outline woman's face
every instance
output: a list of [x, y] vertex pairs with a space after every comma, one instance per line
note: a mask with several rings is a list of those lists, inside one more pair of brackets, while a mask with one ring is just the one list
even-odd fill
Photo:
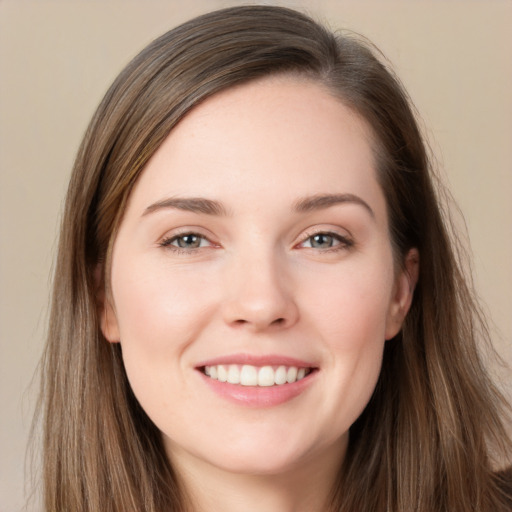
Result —
[[120, 342], [127, 375], [138, 401], [162, 433], [168, 455], [178, 465], [206, 465], [237, 472], [275, 474], [308, 464], [335, 464], [344, 454], [349, 428], [365, 407], [378, 380], [384, 343], [398, 332], [409, 305], [414, 279], [394, 267], [383, 192], [377, 182], [370, 132], [364, 122], [318, 84], [289, 77], [269, 78], [227, 90], [205, 101], [179, 123], [149, 162], [133, 192], [113, 248], [111, 280], [112, 300], [103, 313], [102, 328], [108, 341]]

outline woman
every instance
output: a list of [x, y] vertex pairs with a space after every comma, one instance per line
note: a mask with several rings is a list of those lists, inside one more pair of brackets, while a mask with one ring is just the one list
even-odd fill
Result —
[[279, 510], [510, 511], [511, 494], [505, 469], [512, 459], [504, 416], [507, 405], [485, 373], [477, 348], [486, 331], [450, 242], [433, 185], [427, 154], [408, 101], [397, 80], [360, 41], [332, 34], [303, 15], [283, 8], [258, 6], [226, 9], [194, 19], [155, 40], [132, 61], [114, 82], [95, 114], [80, 149], [69, 188], [62, 227], [43, 380], [45, 493], [47, 511]]

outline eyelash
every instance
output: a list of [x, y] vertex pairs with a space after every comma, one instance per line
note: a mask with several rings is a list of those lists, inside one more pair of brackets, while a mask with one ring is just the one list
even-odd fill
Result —
[[208, 238], [201, 234], [196, 232], [189, 231], [173, 235], [162, 239], [158, 246], [168, 249], [177, 254], [182, 254], [189, 255], [195, 252], [197, 250], [205, 248], [200, 246], [199, 247], [185, 248], [176, 246], [172, 244], [178, 240], [187, 237], [196, 237], [200, 240], [200, 244], [204, 241], [207, 241], [209, 244], [214, 245]]
[[[166, 248], [177, 254], [184, 254], [189, 255], [200, 249], [206, 248], [201, 246], [203, 240], [214, 246], [216, 245], [203, 235], [199, 233], [190, 231], [177, 234], [164, 238], [159, 244], [160, 247]], [[318, 248], [319, 252], [326, 253], [336, 252], [346, 250], [352, 248], [354, 245], [354, 241], [347, 237], [331, 231], [316, 231], [318, 232], [308, 233], [304, 239], [300, 243], [295, 246], [304, 249], [315, 249], [315, 247], [300, 247], [304, 244], [309, 241], [311, 242], [315, 237], [320, 236], [331, 237], [334, 241], [339, 242], [335, 245], [327, 248]], [[173, 245], [173, 243], [186, 237], [197, 237], [200, 241], [199, 247], [184, 248]]]
[[315, 237], [320, 236], [330, 237], [334, 240], [332, 241], [339, 242], [335, 245], [327, 248], [318, 248], [319, 252], [325, 253], [329, 253], [341, 251], [351, 249], [354, 245], [354, 241], [348, 237], [338, 234], [338, 233], [326, 230], [327, 231], [316, 231], [311, 233], [307, 233], [305, 238], [297, 246], [304, 249], [316, 249], [313, 247], [300, 247], [304, 244], [309, 241], [311, 242]]

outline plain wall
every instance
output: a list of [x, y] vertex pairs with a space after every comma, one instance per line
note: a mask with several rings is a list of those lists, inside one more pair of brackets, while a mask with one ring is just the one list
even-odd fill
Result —
[[[118, 71], [149, 41], [178, 23], [207, 10], [243, 3], [217, 0], [169, 1], [0, 1], [0, 393], [1, 419], [0, 442], [0, 512], [20, 511], [24, 500], [23, 478], [26, 444], [38, 382], [30, 386], [43, 345], [51, 268], [55, 248], [59, 215], [75, 152], [92, 112]], [[423, 124], [440, 167], [466, 219], [468, 231], [474, 255], [475, 283], [495, 326], [496, 345], [502, 355], [512, 364], [512, 2], [506, 1], [326, 1], [304, 2], [267, 2], [299, 7], [334, 27], [347, 28], [360, 32], [376, 43], [393, 64], [421, 114]]]

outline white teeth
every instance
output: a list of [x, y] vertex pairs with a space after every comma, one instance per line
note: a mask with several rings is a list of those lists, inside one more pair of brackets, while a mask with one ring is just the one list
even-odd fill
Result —
[[237, 365], [230, 365], [228, 370], [227, 381], [228, 383], [235, 384], [239, 384], [240, 382], [240, 372]]
[[268, 387], [278, 385], [290, 384], [302, 379], [309, 373], [308, 369], [293, 366], [287, 367], [283, 365], [276, 367], [268, 366], [258, 367], [250, 365], [241, 365], [232, 364], [230, 365], [213, 365], [204, 367], [204, 373], [212, 379], [233, 384], [240, 384], [244, 386], [253, 386]]
[[217, 368], [217, 372], [218, 376], [217, 379], [221, 382], [226, 382], [227, 380], [227, 372], [224, 366], [222, 365], [218, 365]]
[[241, 370], [240, 377], [240, 383], [245, 386], [254, 386], [258, 385], [258, 373], [256, 367], [248, 365], [244, 365]]
[[292, 383], [296, 381], [297, 379], [297, 373], [298, 371], [296, 367], [289, 367], [287, 371], [287, 381], [288, 383]]
[[277, 385], [281, 385], [286, 383], [287, 381], [287, 370], [285, 366], [279, 366], [275, 372], [275, 374], [274, 383]]
[[258, 386], [263, 386], [267, 387], [269, 386], [273, 386], [275, 381], [274, 369], [270, 366], [261, 367], [258, 373]]

